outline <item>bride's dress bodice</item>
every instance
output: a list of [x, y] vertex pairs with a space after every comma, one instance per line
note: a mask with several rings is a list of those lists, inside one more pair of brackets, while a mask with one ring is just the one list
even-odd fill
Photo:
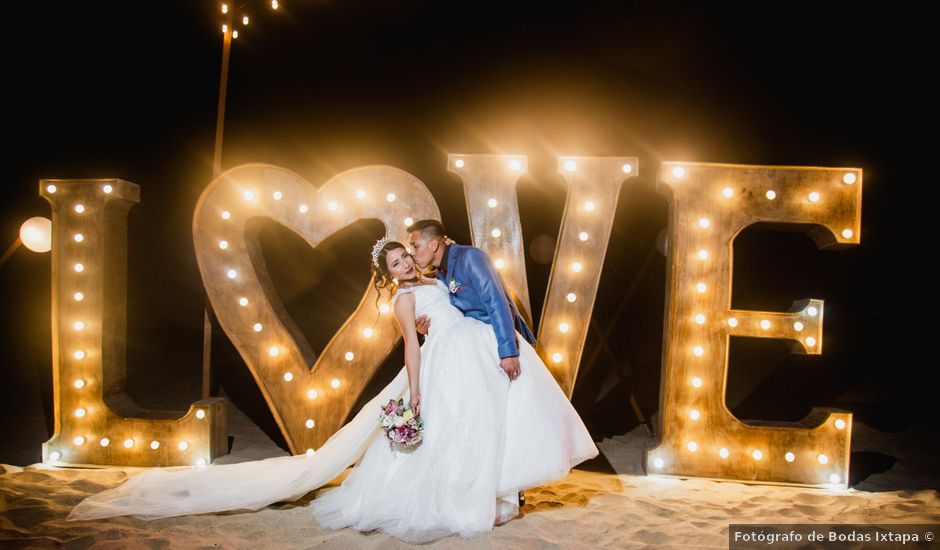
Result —
[[425, 315], [432, 321], [426, 338], [431, 338], [462, 321], [465, 317], [461, 311], [451, 304], [449, 292], [444, 282], [435, 278], [436, 284], [427, 284], [408, 287], [399, 287], [392, 299], [393, 304], [403, 293], [413, 293], [415, 297], [415, 317]]

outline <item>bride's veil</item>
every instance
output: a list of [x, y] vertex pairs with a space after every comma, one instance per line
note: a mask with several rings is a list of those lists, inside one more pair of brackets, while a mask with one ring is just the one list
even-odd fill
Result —
[[176, 469], [153, 468], [132, 477], [121, 485], [86, 498], [71, 511], [68, 520], [82, 520], [125, 515], [149, 520], [158, 518], [242, 509], [257, 510], [275, 502], [296, 500], [330, 481], [360, 459], [372, 441], [383, 433], [378, 428], [378, 408], [391, 399], [405, 398], [408, 385], [407, 371], [403, 367], [398, 375], [357, 413], [355, 417], [332, 436], [312, 456], [302, 455], [270, 458], [263, 460], [198, 468]]

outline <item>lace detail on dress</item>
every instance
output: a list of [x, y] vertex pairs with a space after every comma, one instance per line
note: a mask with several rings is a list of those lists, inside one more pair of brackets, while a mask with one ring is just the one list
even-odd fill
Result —
[[391, 303], [393, 307], [399, 296], [405, 293], [413, 293], [417, 287], [399, 287], [396, 291], [396, 293], [392, 296]]

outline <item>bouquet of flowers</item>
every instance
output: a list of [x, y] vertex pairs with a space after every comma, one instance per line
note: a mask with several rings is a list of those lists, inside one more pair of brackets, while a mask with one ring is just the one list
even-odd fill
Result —
[[420, 416], [416, 416], [410, 407], [406, 408], [402, 399], [396, 400], [391, 400], [382, 408], [379, 417], [380, 424], [388, 439], [391, 449], [397, 448], [402, 451], [413, 451], [422, 442], [423, 427]]

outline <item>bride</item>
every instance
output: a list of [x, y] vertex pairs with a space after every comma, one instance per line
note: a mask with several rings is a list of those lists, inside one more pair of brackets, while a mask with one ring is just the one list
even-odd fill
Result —
[[[295, 500], [329, 482], [355, 462], [341, 486], [322, 491], [308, 505], [315, 521], [333, 530], [349, 526], [360, 531], [382, 530], [407, 542], [422, 543], [455, 533], [469, 539], [519, 515], [518, 492], [563, 478], [573, 466], [599, 453], [577, 413], [531, 345], [519, 337], [519, 374], [513, 380], [500, 368], [496, 336], [491, 325], [467, 316], [450, 303], [448, 290], [442, 280], [423, 278], [412, 256], [401, 243], [380, 238], [373, 250], [373, 269], [376, 288], [394, 288], [393, 308], [405, 341], [405, 366], [396, 377], [313, 454], [191, 469], [156, 468], [131, 477], [124, 484], [87, 498], [71, 510], [69, 521], [124, 515], [147, 519], [240, 509], [257, 510], [275, 502]], [[391, 448], [377, 420], [380, 406], [401, 397], [423, 420], [422, 444], [408, 453]], [[433, 321], [423, 345], [418, 344], [414, 318], [423, 314]]]

